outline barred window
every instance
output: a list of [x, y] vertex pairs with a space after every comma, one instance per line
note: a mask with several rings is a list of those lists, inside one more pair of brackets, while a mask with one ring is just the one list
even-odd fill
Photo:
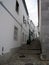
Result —
[[17, 42], [18, 38], [18, 29], [15, 25], [14, 30], [14, 40], [16, 40]]

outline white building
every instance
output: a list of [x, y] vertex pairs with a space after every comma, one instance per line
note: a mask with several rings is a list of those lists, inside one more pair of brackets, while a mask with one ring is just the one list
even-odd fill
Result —
[[38, 31], [38, 26], [35, 26], [35, 38], [39, 38], [39, 33], [38, 35], [39, 29]]
[[30, 20], [30, 27], [29, 25], [30, 29], [30, 35], [32, 41], [34, 38], [34, 37], [35, 25], [34, 25], [32, 20]]
[[29, 35], [29, 21], [28, 20], [29, 16], [25, 2], [25, 0], [0, 0], [0, 55], [4, 54], [3, 55], [6, 53], [10, 52], [12, 49], [19, 47], [23, 44], [26, 43], [27, 40]]

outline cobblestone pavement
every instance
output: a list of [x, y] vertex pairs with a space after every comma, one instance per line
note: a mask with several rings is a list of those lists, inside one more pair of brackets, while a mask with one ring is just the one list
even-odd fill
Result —
[[41, 61], [39, 57], [39, 55], [34, 55], [24, 54], [24, 56], [25, 57], [21, 57], [21, 55], [23, 56], [23, 54], [18, 54], [17, 52], [15, 55], [10, 58], [12, 59], [8, 59], [10, 60], [5, 64], [3, 65], [24, 65], [28, 63], [32, 63], [34, 65], [49, 65], [49, 61]]
[[[23, 49], [23, 52], [21, 50], [22, 50], [22, 48], [19, 50], [20, 51], [13, 55], [6, 64], [3, 64], [3, 65], [49, 65], [49, 61], [43, 61], [40, 59], [40, 54], [34, 54], [36, 51], [34, 52], [34, 50], [31, 50], [31, 52], [29, 51], [29, 54], [28, 51], [26, 53], [24, 51], [28, 50], [28, 47], [25, 48], [23, 47], [24, 49]], [[33, 52], [32, 54], [31, 52]], [[27, 49], [26, 48], [27, 48]], [[32, 49], [32, 48], [31, 49]], [[24, 52], [24, 53], [23, 52]], [[38, 52], [37, 53], [38, 53]], [[28, 63], [28, 64], [27, 64]]]

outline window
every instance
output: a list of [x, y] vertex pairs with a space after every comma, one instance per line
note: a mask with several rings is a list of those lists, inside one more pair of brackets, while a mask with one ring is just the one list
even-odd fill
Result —
[[25, 36], [25, 43], [26, 41], [26, 34]]
[[27, 17], [27, 24], [29, 24], [29, 17]]
[[23, 16], [23, 22], [25, 25], [25, 16]]
[[17, 0], [16, 1], [16, 11], [19, 12], [19, 4]]
[[29, 26], [29, 21], [27, 21], [27, 22]]
[[22, 33], [22, 38], [24, 43], [24, 33]]
[[17, 40], [18, 38], [18, 29], [15, 25], [14, 30], [14, 40]]
[[23, 22], [26, 26], [26, 20], [24, 15], [23, 18]]

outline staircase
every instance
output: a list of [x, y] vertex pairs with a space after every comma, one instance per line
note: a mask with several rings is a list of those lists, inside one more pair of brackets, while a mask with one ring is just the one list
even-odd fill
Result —
[[28, 54], [40, 54], [41, 52], [41, 48], [39, 40], [35, 39], [37, 40], [32, 41], [31, 44], [27, 45], [28, 44], [23, 44], [19, 51], [19, 53]]

